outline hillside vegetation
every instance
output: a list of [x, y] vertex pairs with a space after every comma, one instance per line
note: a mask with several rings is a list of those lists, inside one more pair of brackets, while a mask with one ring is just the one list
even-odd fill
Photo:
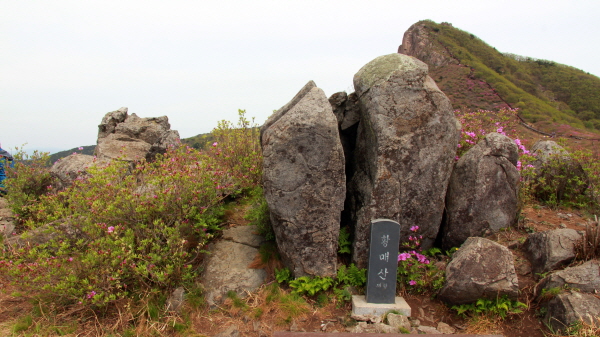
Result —
[[[461, 65], [466, 68], [461, 71], [449, 66], [432, 67], [432, 76], [444, 92], [452, 98], [455, 108], [498, 108], [498, 106], [479, 106], [471, 104], [474, 100], [469, 98], [468, 93], [473, 90], [473, 86], [463, 82], [474, 81], [485, 81], [491, 91], [499, 96], [510, 108], [519, 108], [521, 117], [532, 123], [542, 122], [546, 126], [550, 127], [551, 122], [558, 123], [566, 123], [578, 128], [600, 129], [600, 78], [575, 68], [550, 61], [537, 59], [510, 54], [503, 54], [474, 35], [456, 28], [446, 23], [438, 24], [431, 21], [423, 21], [417, 24], [425, 24], [430, 40], [437, 42], [437, 47], [445, 51]], [[451, 78], [461, 77], [462, 86], [453, 84]], [[484, 101], [493, 102], [491, 98], [486, 99], [480, 94]]]

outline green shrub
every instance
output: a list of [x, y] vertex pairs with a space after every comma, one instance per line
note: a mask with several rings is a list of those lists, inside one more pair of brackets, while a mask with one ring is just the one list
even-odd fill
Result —
[[352, 242], [350, 239], [350, 234], [347, 228], [348, 227], [342, 227], [339, 232], [338, 245], [338, 253], [341, 254], [351, 254], [351, 250]]
[[6, 166], [7, 179], [3, 182], [9, 192], [6, 197], [14, 214], [21, 220], [36, 216], [32, 208], [40, 199], [44, 195], [51, 191], [54, 180], [51, 176], [48, 168], [49, 158], [49, 154], [37, 151], [34, 151], [32, 155], [28, 155], [22, 148], [18, 149], [14, 155], [15, 161], [13, 167]]
[[361, 287], [365, 285], [367, 280], [366, 269], [360, 269], [353, 264], [349, 264], [351, 265], [347, 267], [345, 265], [341, 265], [338, 269], [337, 274], [337, 282], [340, 284], [347, 285], [355, 287]]
[[457, 306], [453, 306], [452, 309], [457, 311], [458, 314], [462, 316], [469, 315], [493, 315], [501, 317], [503, 319], [509, 315], [522, 313], [524, 309], [528, 308], [527, 304], [517, 301], [510, 300], [506, 295], [495, 299], [489, 299], [483, 298], [478, 300], [474, 303], [464, 304]]
[[275, 236], [270, 219], [270, 213], [268, 205], [264, 195], [262, 187], [258, 185], [250, 191], [250, 199], [251, 207], [248, 213], [246, 214], [245, 219], [250, 221], [250, 225], [255, 225], [257, 228], [259, 233], [268, 241], [275, 241]]

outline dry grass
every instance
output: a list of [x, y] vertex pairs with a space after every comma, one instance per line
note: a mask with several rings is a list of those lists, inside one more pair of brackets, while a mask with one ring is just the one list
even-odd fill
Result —
[[600, 257], [600, 226], [598, 222], [597, 216], [595, 216], [595, 221], [590, 223], [586, 224], [586, 229], [584, 234], [583, 239], [577, 248], [577, 255], [580, 260], [590, 260], [594, 258]]

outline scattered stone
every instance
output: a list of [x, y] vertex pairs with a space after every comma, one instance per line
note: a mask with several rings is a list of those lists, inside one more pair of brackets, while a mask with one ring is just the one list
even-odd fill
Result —
[[442, 333], [435, 328], [430, 326], [419, 326], [416, 328], [419, 334], [440, 334]]
[[444, 225], [442, 245], [445, 249], [459, 246], [469, 237], [483, 237], [494, 233], [513, 224], [516, 220], [518, 201], [518, 186], [520, 175], [516, 167], [518, 158], [518, 148], [514, 141], [508, 137], [498, 133], [490, 133], [458, 160], [452, 173], [446, 197], [446, 221]]
[[446, 323], [442, 322], [439, 322], [436, 329], [441, 333], [444, 334], [455, 334], [457, 330]]
[[533, 273], [539, 274], [551, 271], [563, 265], [570, 263], [575, 257], [575, 244], [582, 239], [581, 235], [575, 229], [557, 229], [547, 231], [529, 234], [527, 239], [524, 244], [524, 250], [527, 257], [531, 263]]
[[380, 323], [369, 324], [366, 322], [359, 322], [356, 326], [352, 328], [348, 328], [347, 331], [354, 333], [400, 333], [399, 329], [379, 322]]
[[445, 193], [452, 167], [461, 128], [453, 113], [451, 103], [428, 75], [427, 65], [413, 57], [399, 54], [391, 54], [376, 58], [361, 68], [354, 78], [354, 86], [359, 99], [361, 116], [356, 143], [354, 175], [349, 183], [349, 206], [355, 230], [352, 260], [361, 268], [366, 268], [369, 242], [369, 231], [371, 220], [383, 218], [397, 221], [402, 227], [401, 237], [407, 240], [410, 226], [419, 225], [419, 234], [423, 236], [422, 247], [426, 249], [431, 247], [437, 236], [443, 213]]
[[446, 270], [446, 283], [440, 292], [438, 297], [443, 301], [453, 305], [457, 305], [475, 302], [480, 298], [495, 298], [506, 295], [513, 300], [518, 300], [518, 281], [513, 262], [513, 255], [508, 248], [490, 240], [477, 237], [472, 237], [467, 239], [460, 249], [455, 253]]
[[166, 302], [166, 310], [169, 311], [179, 313], [181, 309], [184, 302], [184, 288], [182, 287], [177, 287], [173, 292]]
[[381, 322], [381, 316], [377, 315], [361, 315], [353, 314], [352, 313], [351, 318], [357, 321], [369, 322], [373, 323], [377, 323]]
[[60, 220], [23, 233], [20, 235], [7, 237], [4, 241], [4, 245], [14, 248], [22, 248], [26, 246], [35, 246], [47, 243], [52, 240], [72, 240], [74, 241], [85, 238], [84, 234], [79, 227], [80, 226], [79, 222], [70, 219], [66, 220]]
[[547, 314], [545, 318], [546, 323], [550, 325], [555, 331], [562, 331], [581, 320], [585, 321], [589, 324], [600, 324], [600, 299], [593, 295], [589, 294], [583, 294], [576, 292], [572, 292], [558, 295], [548, 302], [547, 309]]
[[271, 116], [261, 129], [261, 143], [263, 148], [264, 166], [264, 189], [279, 250], [284, 263], [296, 277], [308, 275], [325, 276], [335, 276], [337, 268], [336, 264], [341, 212], [343, 208], [346, 193], [344, 167], [344, 157], [338, 131], [337, 122], [329, 102], [323, 91], [310, 81], [291, 101]]
[[536, 287], [535, 292], [538, 298], [541, 296], [544, 289], [548, 290], [555, 288], [566, 288], [576, 289], [580, 292], [587, 293], [597, 293], [600, 289], [600, 263], [596, 260], [592, 260], [578, 266], [566, 268], [552, 273], [541, 280]]
[[411, 322], [407, 316], [390, 313], [387, 316], [387, 320], [389, 325], [393, 327], [395, 327], [402, 331], [403, 330], [399, 328], [402, 328], [406, 330], [406, 331], [410, 331], [411, 327]]
[[214, 336], [216, 337], [239, 337], [240, 335], [240, 333], [237, 326], [235, 325], [231, 325], [233, 326], [230, 326], [225, 330]]

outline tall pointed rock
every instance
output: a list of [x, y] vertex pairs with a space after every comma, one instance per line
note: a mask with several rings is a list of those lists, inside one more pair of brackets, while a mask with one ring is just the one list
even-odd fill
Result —
[[353, 252], [353, 261], [361, 267], [366, 267], [369, 238], [369, 226], [372, 219], [385, 218], [397, 221], [401, 226], [401, 240], [408, 237], [410, 227], [419, 226], [418, 235], [422, 235], [424, 248], [431, 247], [439, 231], [444, 207], [444, 199], [459, 139], [460, 123], [456, 120], [450, 102], [427, 74], [428, 68], [426, 64], [412, 57], [399, 54], [391, 54], [376, 58], [363, 67], [354, 77], [354, 86], [359, 99], [361, 114], [355, 153], [355, 172], [349, 185], [352, 209], [352, 219], [355, 229]]
[[341, 212], [343, 208], [345, 193], [344, 155], [337, 127], [337, 121], [330, 104], [323, 91], [310, 81], [289, 103], [272, 115], [261, 129], [261, 143], [263, 148], [264, 166], [264, 189], [278, 246], [284, 263], [297, 277], [307, 275], [332, 276], [336, 274], [337, 252]]

